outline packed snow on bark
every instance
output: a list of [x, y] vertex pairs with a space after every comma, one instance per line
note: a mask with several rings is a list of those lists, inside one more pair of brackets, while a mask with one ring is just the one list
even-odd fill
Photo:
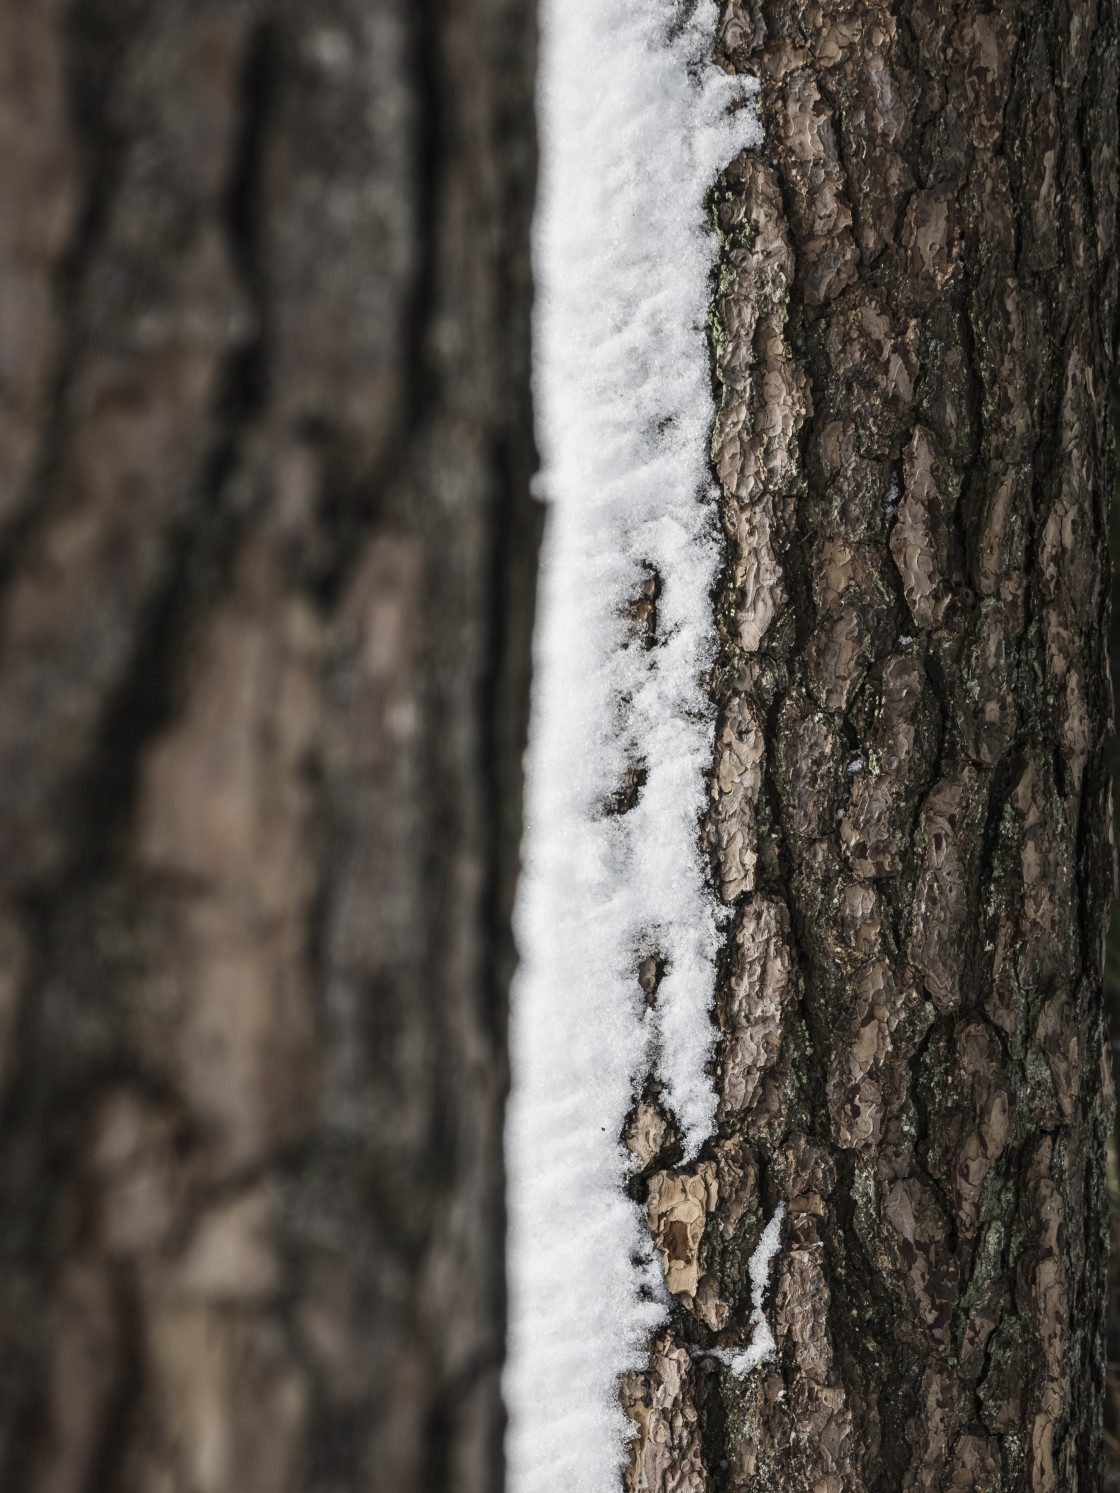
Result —
[[[669, 1297], [641, 1215], [623, 1190], [632, 1159], [619, 1143], [622, 1124], [648, 1072], [655, 1071], [692, 1157], [712, 1126], [716, 1100], [706, 1069], [715, 1035], [710, 1016], [720, 927], [696, 843], [714, 731], [702, 679], [715, 643], [709, 595], [719, 558], [715, 504], [706, 466], [713, 411], [705, 324], [716, 245], [704, 222], [704, 195], [727, 160], [761, 137], [745, 79], [725, 76], [710, 60], [716, 8], [629, 0], [545, 0], [540, 88], [542, 179], [535, 248], [538, 282], [536, 394], [543, 465], [540, 489], [549, 506], [535, 662], [534, 719], [528, 765], [525, 871], [516, 921], [522, 964], [513, 1002], [513, 1090], [509, 1121], [511, 1341], [507, 1378], [510, 1486], [514, 1493], [615, 1493], [628, 1427], [617, 1402], [617, 1376], [641, 1363], [643, 1343], [666, 1314]], [[651, 1002], [639, 982], [639, 964], [655, 954], [661, 978]]]
[[777, 1346], [763, 1307], [763, 1302], [769, 1283], [771, 1265], [781, 1246], [781, 1227], [786, 1211], [785, 1203], [779, 1203], [749, 1261], [748, 1269], [752, 1287], [752, 1311], [750, 1320], [753, 1331], [751, 1342], [746, 1349], [736, 1352], [726, 1349], [710, 1350], [708, 1355], [726, 1363], [737, 1378], [743, 1378], [762, 1363], [777, 1360]]

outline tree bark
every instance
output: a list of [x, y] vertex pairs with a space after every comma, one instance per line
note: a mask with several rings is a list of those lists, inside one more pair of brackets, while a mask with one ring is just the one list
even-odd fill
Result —
[[[717, 886], [733, 917], [718, 994], [720, 1126], [696, 1165], [683, 1170], [651, 1088], [629, 1136], [645, 1164], [641, 1193], [676, 1304], [646, 1373], [628, 1377], [622, 1397], [637, 1425], [626, 1485], [636, 1490], [839, 1493], [929, 1489], [1084, 1493], [1101, 1488], [1107, 1222], [1104, 1151], [1114, 1106], [1100, 985], [1114, 861], [1109, 823], [1108, 520], [1113, 461], [1110, 401], [1117, 314], [1117, 7], [1113, 0], [1019, 0], [994, 8], [959, 0], [725, 0], [717, 42], [727, 66], [761, 75], [765, 145], [733, 162], [711, 196], [722, 257], [711, 329], [719, 411], [712, 448], [729, 553], [719, 600], [718, 737], [706, 831]], [[739, 1380], [728, 1358], [752, 1340], [750, 1259], [779, 1204], [787, 1210], [764, 1308], [777, 1356]]]
[[185, 1493], [445, 1489], [489, 1493], [501, 1487], [505, 1034], [537, 520], [527, 487], [534, 460], [528, 390], [529, 228], [534, 172], [532, 6], [506, 0], [3, 0], [0, 4], [0, 1436], [0, 1487], [48, 1493], [157, 1488]]

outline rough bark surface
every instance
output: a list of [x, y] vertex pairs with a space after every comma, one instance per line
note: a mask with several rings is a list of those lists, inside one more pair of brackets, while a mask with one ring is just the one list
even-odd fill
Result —
[[0, 0], [0, 1485], [11, 1493], [494, 1490], [501, 1487], [505, 1025], [536, 533], [528, 384], [528, 226], [534, 177], [532, 6], [504, 0]]
[[[637, 1426], [627, 1481], [632, 1491], [1089, 1493], [1100, 1488], [1107, 1239], [1104, 1150], [1114, 1105], [1101, 1000], [1103, 944], [1113, 880], [1108, 771], [1108, 512], [1113, 458], [1109, 395], [1117, 312], [1117, 7], [1113, 0], [894, 0], [725, 0], [717, 43], [726, 65], [762, 76], [766, 143], [730, 166], [711, 197], [722, 257], [711, 328], [719, 410], [713, 449], [729, 552], [719, 604], [718, 739], [706, 833], [716, 885], [734, 916], [718, 998], [720, 1128], [695, 1167], [673, 1166], [673, 1125], [648, 1091], [631, 1125], [650, 1222], [678, 1306], [645, 1374], [627, 1380], [622, 1397]], [[737, 1380], [728, 1359], [751, 1340], [748, 1260], [778, 1203], [788, 1210], [765, 1304], [778, 1358]]]

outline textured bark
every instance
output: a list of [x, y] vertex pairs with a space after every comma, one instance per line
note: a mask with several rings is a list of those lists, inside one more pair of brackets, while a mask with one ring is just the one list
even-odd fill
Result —
[[[765, 145], [730, 166], [711, 197], [722, 257], [711, 328], [719, 410], [713, 448], [729, 551], [719, 603], [718, 744], [705, 832], [716, 884], [733, 915], [718, 1001], [719, 1131], [693, 1168], [674, 1167], [672, 1124], [649, 1091], [632, 1127], [652, 1229], [678, 1303], [647, 1374], [629, 1378], [622, 1396], [637, 1425], [627, 1484], [635, 1490], [843, 1493], [930, 1489], [1085, 1493], [1100, 1488], [1107, 1238], [1104, 1149], [1114, 1105], [1101, 998], [1103, 943], [1114, 876], [1109, 810], [1108, 511], [1113, 466], [1110, 403], [1117, 307], [1117, 7], [1113, 0], [1016, 0], [994, 8], [964, 0], [726, 0], [717, 41], [727, 65], [762, 76]], [[766, 1303], [778, 1359], [737, 1380], [729, 1358], [751, 1340], [748, 1259], [778, 1204], [788, 1209]]]
[[0, 1487], [51, 1493], [157, 1488], [172, 1493], [275, 1493], [291, 1489], [496, 1490], [501, 1484], [499, 1375], [504, 1322], [501, 1137], [510, 938], [537, 521], [527, 490], [533, 457], [528, 391], [528, 224], [533, 192], [533, 7], [508, 0], [0, 0]]

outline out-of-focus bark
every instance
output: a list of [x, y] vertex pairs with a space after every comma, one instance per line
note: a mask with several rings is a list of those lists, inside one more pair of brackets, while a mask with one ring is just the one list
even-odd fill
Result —
[[0, 1485], [11, 1493], [497, 1490], [501, 1483], [500, 1369], [504, 1321], [501, 1125], [506, 1081], [506, 1003], [537, 524], [527, 485], [534, 458], [528, 397], [529, 226], [534, 174], [532, 5], [497, 0], [0, 0]]
[[[646, 1374], [629, 1378], [622, 1394], [637, 1430], [627, 1485], [644, 1493], [895, 1493], [910, 1490], [1088, 1493], [1101, 1487], [1107, 1215], [1104, 1150], [1114, 1105], [1101, 997], [1103, 943], [1114, 878], [1109, 812], [1108, 517], [1113, 464], [1110, 395], [1117, 315], [1117, 7], [1113, 0], [1020, 0], [994, 7], [957, 0], [726, 0], [717, 42], [728, 65], [761, 75], [765, 144], [732, 164], [712, 195], [722, 266], [712, 325], [720, 405], [713, 450], [729, 547], [719, 607], [718, 746], [706, 832], [717, 883], [734, 916], [719, 993], [719, 1133], [685, 1173], [666, 1146], [647, 1158], [649, 1218], [678, 1302]], [[779, 1202], [788, 1210], [765, 1304], [778, 1355], [742, 1380], [709, 1351], [751, 1341], [749, 1259]], [[699, 1201], [702, 1227], [661, 1206], [671, 1184]], [[634, 1130], [662, 1134], [655, 1116], [637, 1114]]]

